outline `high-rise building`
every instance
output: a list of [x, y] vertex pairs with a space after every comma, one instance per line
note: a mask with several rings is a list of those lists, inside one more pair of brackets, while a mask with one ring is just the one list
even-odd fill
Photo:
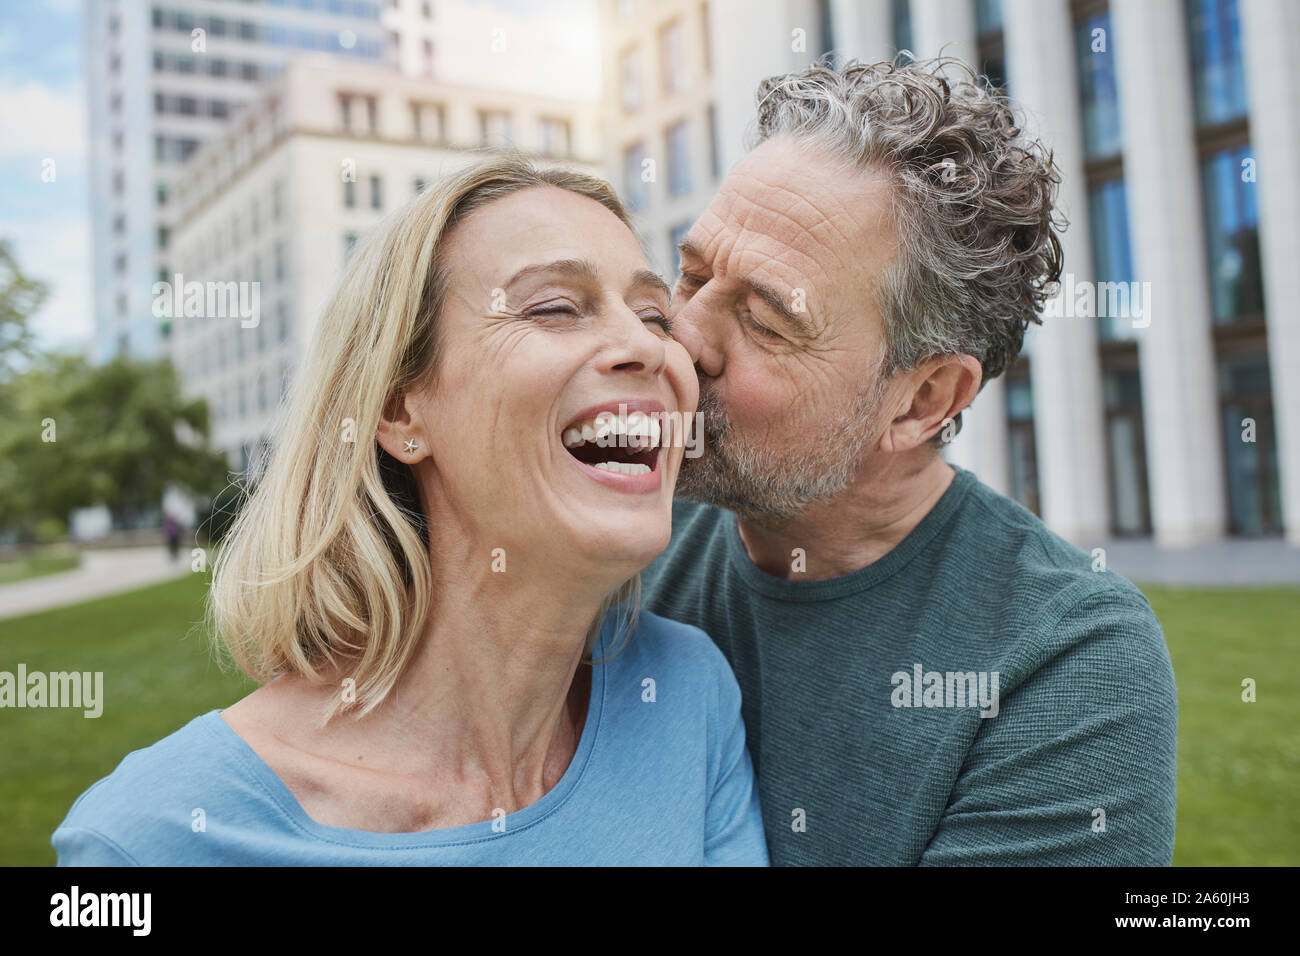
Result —
[[[653, 254], [665, 257], [716, 191], [716, 180], [740, 158], [759, 79], [805, 66], [827, 52], [870, 61], [908, 51], [917, 56], [952, 55], [968, 61], [1026, 111], [1032, 132], [1047, 141], [1063, 174], [1059, 203], [1071, 222], [1063, 238], [1066, 276], [1040, 327], [1032, 327], [1020, 360], [980, 392], [947, 454], [1081, 544], [1116, 536], [1150, 536], [1160, 545], [1180, 546], [1223, 537], [1279, 534], [1300, 544], [1300, 300], [1300, 180], [1289, 172], [1300, 149], [1300, 70], [1288, 52], [1300, 44], [1300, 5], [1287, 0], [755, 0], [600, 0], [605, 48], [607, 162], [622, 196], [637, 209]], [[646, 158], [659, 175], [645, 182]]]
[[382, 62], [389, 58], [389, 38], [380, 22], [381, 0], [156, 0], [85, 0], [85, 55], [90, 135], [95, 334], [91, 356], [99, 362], [120, 354], [149, 358], [163, 354], [168, 328], [151, 317], [150, 290], [157, 276], [171, 273], [169, 247], [176, 222], [167, 200], [183, 162], [206, 140], [221, 130], [239, 108], [253, 99], [261, 83], [282, 70], [288, 57], [304, 51], [331, 54], [343, 61]]
[[[544, 164], [559, 163], [599, 175], [600, 138], [596, 103], [449, 84], [401, 74], [391, 67], [341, 64], [322, 58], [296, 59], [270, 83], [259, 99], [236, 115], [223, 133], [198, 148], [181, 169], [170, 200], [176, 219], [170, 259], [181, 280], [170, 301], [183, 306], [172, 320], [169, 351], [187, 394], [206, 398], [213, 416], [213, 443], [227, 452], [233, 468], [247, 469], [268, 433], [281, 399], [326, 302], [357, 242], [387, 214], [439, 177], [489, 156], [493, 147], [512, 147]], [[184, 315], [191, 282], [199, 290], [193, 315]], [[175, 274], [165, 277], [175, 290]]]

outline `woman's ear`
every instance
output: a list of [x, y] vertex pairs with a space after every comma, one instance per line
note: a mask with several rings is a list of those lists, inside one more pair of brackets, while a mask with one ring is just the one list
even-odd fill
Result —
[[390, 398], [383, 412], [377, 428], [376, 439], [389, 455], [399, 461], [409, 464], [414, 464], [428, 456], [428, 440], [424, 433], [421, 409], [410, 392]]

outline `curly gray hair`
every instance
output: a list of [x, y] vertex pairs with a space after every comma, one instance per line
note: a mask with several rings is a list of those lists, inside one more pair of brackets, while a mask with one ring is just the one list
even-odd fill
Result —
[[883, 171], [893, 184], [893, 213], [900, 240], [900, 254], [879, 285], [879, 305], [887, 330], [880, 374], [887, 376], [941, 354], [969, 354], [980, 360], [984, 382], [1001, 374], [1020, 352], [1026, 328], [1056, 289], [1063, 264], [1058, 233], [1067, 224], [1053, 212], [1060, 175], [1049, 151], [1038, 141], [1025, 141], [1008, 101], [960, 61], [945, 57], [929, 60], [864, 63], [851, 60], [837, 69], [819, 62], [802, 71], [765, 79], [759, 86], [757, 126], [749, 147], [777, 136], [790, 136], [820, 147], [856, 166]]

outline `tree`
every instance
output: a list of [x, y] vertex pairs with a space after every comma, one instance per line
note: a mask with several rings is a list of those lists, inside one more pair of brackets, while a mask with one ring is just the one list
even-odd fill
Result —
[[11, 381], [11, 413], [0, 431], [0, 526], [17, 527], [21, 538], [29, 539], [40, 520], [52, 517], [65, 522], [74, 509], [102, 503], [129, 520], [158, 506], [168, 485], [177, 485], [197, 495], [210, 496], [226, 484], [227, 459], [208, 445], [209, 417], [205, 400], [183, 398], [179, 381], [169, 361], [141, 362], [122, 358], [94, 368], [77, 356], [50, 356]]
[[45, 301], [48, 291], [44, 283], [27, 277], [22, 273], [13, 254], [9, 240], [0, 238], [0, 385], [8, 380], [34, 353], [36, 343], [28, 321]]

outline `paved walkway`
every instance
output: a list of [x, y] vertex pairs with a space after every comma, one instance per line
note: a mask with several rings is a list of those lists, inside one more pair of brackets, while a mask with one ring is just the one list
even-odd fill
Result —
[[1107, 568], [1137, 583], [1200, 586], [1244, 587], [1300, 584], [1300, 548], [1289, 546], [1280, 539], [1228, 539], [1186, 549], [1160, 549], [1147, 540], [1113, 540], [1105, 543]]
[[[1224, 587], [1300, 585], [1300, 548], [1291, 547], [1279, 540], [1227, 540], [1188, 549], [1160, 549], [1148, 541], [1114, 540], [1104, 543], [1108, 568], [1138, 583]], [[80, 568], [0, 586], [0, 620], [134, 589], [189, 573], [189, 552], [183, 549], [176, 563], [170, 561], [164, 546], [85, 550]]]
[[190, 573], [189, 551], [183, 548], [177, 562], [170, 562], [165, 546], [88, 550], [83, 552], [81, 566], [76, 569], [0, 585], [0, 619], [8, 618], [138, 588]]

